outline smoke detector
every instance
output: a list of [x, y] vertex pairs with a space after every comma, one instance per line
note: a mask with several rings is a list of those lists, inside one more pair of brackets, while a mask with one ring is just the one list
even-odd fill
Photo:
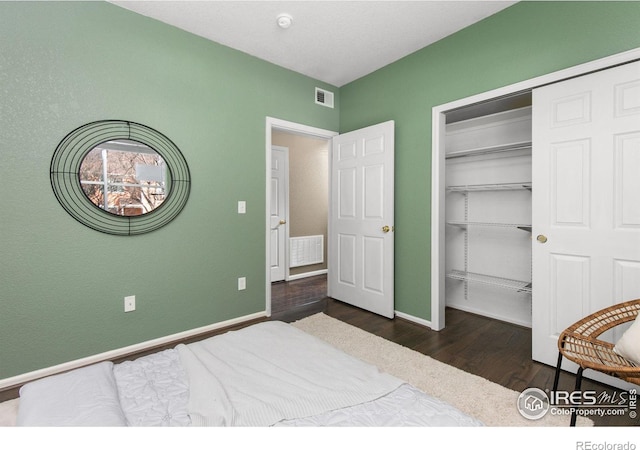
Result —
[[292, 25], [293, 19], [289, 14], [280, 14], [277, 18], [277, 24], [280, 28], [285, 29], [287, 29]]

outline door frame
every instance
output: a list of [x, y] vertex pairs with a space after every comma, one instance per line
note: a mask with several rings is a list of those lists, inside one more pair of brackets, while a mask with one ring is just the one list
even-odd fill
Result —
[[266, 247], [265, 260], [265, 311], [267, 316], [271, 317], [271, 298], [270, 247], [270, 234], [271, 230], [270, 223], [271, 180], [272, 136], [272, 131], [276, 130], [304, 136], [310, 136], [327, 140], [329, 145], [329, 167], [331, 167], [331, 139], [340, 133], [334, 131], [313, 127], [302, 124], [275, 118], [267, 116], [265, 130], [266, 177], [265, 220], [265, 243]]
[[432, 108], [432, 161], [431, 230], [431, 312], [430, 327], [437, 332], [445, 327], [445, 190], [445, 117], [446, 113], [453, 110], [499, 98], [526, 92], [545, 85], [603, 70], [614, 66], [640, 60], [640, 47], [599, 59], [509, 85], [437, 106]]

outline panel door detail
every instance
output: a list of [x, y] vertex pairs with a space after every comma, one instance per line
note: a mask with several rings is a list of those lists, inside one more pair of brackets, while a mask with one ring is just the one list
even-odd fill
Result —
[[394, 123], [390, 121], [334, 137], [332, 151], [329, 253], [329, 296], [390, 318], [394, 315]]
[[284, 147], [272, 146], [272, 163], [270, 213], [270, 237], [271, 241], [270, 246], [270, 254], [271, 282], [281, 281], [285, 279], [287, 265], [286, 256], [288, 233], [287, 234], [288, 190], [287, 182], [288, 178], [288, 149]]
[[[532, 246], [533, 310], [533, 359], [554, 366], [557, 360], [557, 341], [559, 333], [574, 322], [595, 311], [620, 302], [640, 297], [640, 284], [637, 280], [640, 266], [640, 154], [640, 63], [636, 62], [536, 89], [533, 94], [533, 242]], [[602, 381], [613, 385], [617, 382], [608, 377]], [[575, 366], [567, 362], [567, 368], [575, 371]]]

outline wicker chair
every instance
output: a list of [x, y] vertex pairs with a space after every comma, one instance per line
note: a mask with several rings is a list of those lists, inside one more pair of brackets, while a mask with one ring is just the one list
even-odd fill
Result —
[[[640, 311], [640, 298], [608, 307], [592, 314], [573, 324], [561, 333], [558, 340], [559, 355], [554, 379], [553, 392], [557, 390], [563, 356], [577, 364], [579, 368], [576, 376], [575, 391], [579, 391], [581, 386], [583, 371], [589, 369], [597, 371], [619, 378], [628, 382], [640, 385], [640, 367], [634, 363], [613, 352], [614, 344], [598, 339], [601, 334], [614, 327], [636, 319]], [[571, 426], [575, 426], [576, 418], [575, 410], [571, 419]]]

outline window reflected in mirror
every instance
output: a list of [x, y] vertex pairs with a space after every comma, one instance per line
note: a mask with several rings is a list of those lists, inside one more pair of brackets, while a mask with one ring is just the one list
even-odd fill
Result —
[[169, 174], [164, 160], [157, 152], [147, 145], [127, 139], [119, 139], [105, 142], [93, 147], [83, 158], [79, 172], [80, 183], [84, 193], [91, 202], [100, 208], [110, 213], [120, 216], [139, 216], [150, 212], [162, 205], [170, 188]]

